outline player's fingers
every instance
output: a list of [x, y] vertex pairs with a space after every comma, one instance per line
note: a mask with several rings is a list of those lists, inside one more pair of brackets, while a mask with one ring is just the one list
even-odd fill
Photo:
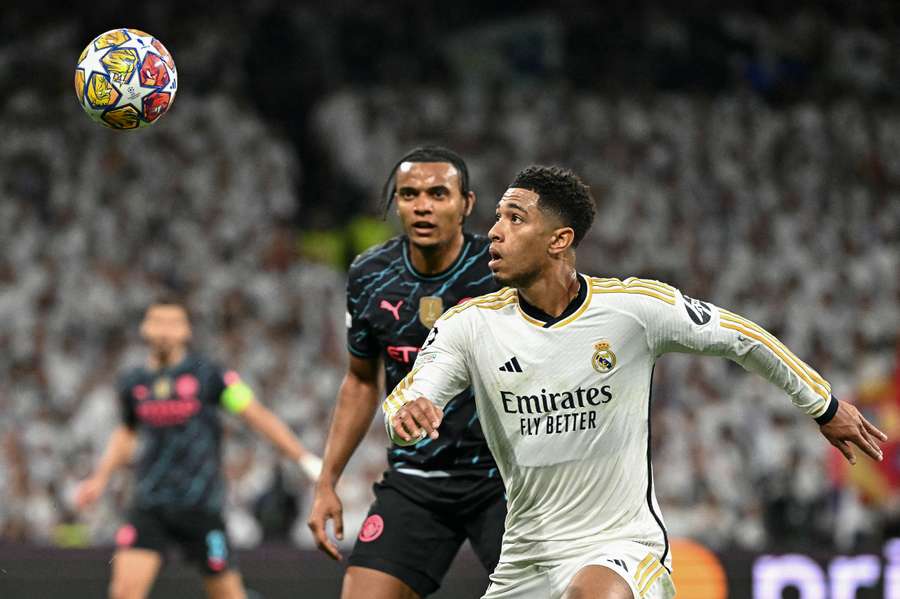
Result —
[[443, 411], [438, 406], [431, 402], [426, 400], [425, 410], [426, 414], [434, 429], [437, 429], [441, 424], [443, 417]]
[[408, 408], [405, 408], [398, 413], [397, 422], [399, 428], [398, 432], [405, 441], [410, 441], [415, 439], [420, 436], [419, 430], [408, 411]]
[[328, 554], [332, 557], [337, 561], [342, 561], [342, 555], [338, 547], [334, 544], [329, 542], [328, 547]]
[[846, 441], [840, 440], [830, 440], [831, 444], [838, 448], [850, 464], [855, 464], [856, 460], [852, 450], [850, 446]]
[[879, 429], [870, 423], [868, 420], [861, 416], [861, 419], [864, 427], [867, 432], [882, 441], [887, 441], [887, 435]]
[[393, 416], [392, 421], [392, 427], [397, 435], [403, 440], [407, 442], [411, 440], [411, 436], [406, 427], [404, 420], [406, 416], [405, 412], [402, 410]]
[[325, 526], [325, 520], [320, 517], [311, 517], [308, 524], [318, 548], [336, 560], [340, 560], [341, 556], [336, 546], [327, 537]]
[[333, 516], [333, 524], [336, 538], [339, 540], [343, 540], [343, 519], [341, 510], [337, 510]]
[[307, 525], [318, 545], [325, 541], [324, 531], [325, 525], [325, 520], [316, 513], [310, 514]]
[[437, 435], [433, 421], [433, 417], [426, 412], [427, 404], [431, 404], [426, 400], [419, 400], [408, 405], [409, 414], [416, 426], [414, 433], [418, 436], [422, 435], [422, 430], [427, 435], [435, 439]]
[[881, 461], [883, 457], [882, 451], [878, 446], [876, 440], [869, 435], [864, 426], [860, 425], [859, 429], [858, 440], [854, 440], [854, 443], [858, 446], [868, 455], [874, 460]]

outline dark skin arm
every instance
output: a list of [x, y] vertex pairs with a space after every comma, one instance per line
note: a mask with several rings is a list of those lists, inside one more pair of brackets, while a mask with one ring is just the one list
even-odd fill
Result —
[[342, 556], [334, 542], [327, 536], [326, 525], [332, 519], [335, 537], [339, 540], [343, 539], [342, 504], [334, 489], [346, 465], [366, 434], [379, 405], [378, 372], [378, 360], [362, 358], [351, 355], [349, 367], [340, 388], [325, 448], [322, 472], [316, 488], [314, 500], [308, 521], [308, 525], [319, 548], [335, 560], [341, 560]]

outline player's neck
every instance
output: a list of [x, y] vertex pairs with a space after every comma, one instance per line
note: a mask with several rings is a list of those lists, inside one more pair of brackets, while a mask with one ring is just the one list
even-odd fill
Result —
[[448, 244], [425, 248], [409, 243], [409, 253], [411, 262], [416, 271], [424, 275], [432, 275], [440, 273], [448, 269], [458, 258], [464, 242], [464, 235], [461, 233], [454, 237]]
[[580, 283], [576, 269], [569, 264], [563, 263], [554, 266], [547, 272], [538, 277], [531, 283], [526, 286], [517, 288], [520, 296], [532, 306], [555, 318], [563, 313], [575, 297], [579, 295]]
[[181, 362], [184, 358], [186, 354], [186, 348], [182, 346], [169, 351], [165, 351], [151, 350], [148, 360], [148, 364], [152, 370], [156, 370], [172, 366]]

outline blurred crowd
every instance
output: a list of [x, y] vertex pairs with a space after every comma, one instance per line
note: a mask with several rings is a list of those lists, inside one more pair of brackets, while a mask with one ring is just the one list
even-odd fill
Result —
[[[24, 91], [10, 101], [0, 118], [5, 141], [0, 149], [0, 240], [0, 414], [0, 538], [10, 541], [63, 542], [108, 542], [121, 518], [128, 492], [128, 477], [121, 477], [102, 505], [84, 518], [71, 512], [74, 485], [90, 471], [120, 417], [115, 378], [122, 369], [142, 363], [145, 358], [136, 329], [148, 301], [166, 289], [178, 289], [188, 297], [195, 328], [195, 348], [240, 371], [265, 403], [278, 412], [314, 451], [321, 452], [331, 406], [345, 360], [343, 345], [343, 273], [299, 259], [291, 216], [296, 206], [296, 178], [302, 174], [289, 146], [258, 119], [219, 95], [203, 99], [179, 98], [178, 110], [166, 117], [167, 125], [135, 135], [115, 135], [88, 121], [68, 96], [61, 101], [62, 125], [30, 110], [36, 100]], [[286, 496], [302, 511], [308, 486], [291, 465], [280, 465], [271, 450], [230, 420], [226, 456], [231, 487], [228, 520], [240, 545], [256, 544], [270, 528], [291, 535], [292, 512], [282, 508]], [[380, 439], [357, 460], [347, 479], [348, 509], [366, 510], [368, 487], [383, 465]]]
[[[761, 323], [832, 382], [837, 397], [852, 399], [864, 385], [893, 377], [900, 320], [900, 161], [897, 157], [900, 111], [848, 99], [773, 108], [754, 95], [731, 95], [707, 99], [678, 94], [618, 97], [576, 93], [564, 88], [532, 87], [489, 93], [475, 89], [451, 93], [439, 88], [342, 91], [320, 104], [315, 119], [332, 155], [348, 178], [375, 181], [406, 147], [435, 138], [459, 150], [469, 161], [471, 181], [480, 198], [469, 229], [486, 232], [497, 201], [517, 170], [533, 162], [571, 166], [590, 184], [599, 203], [595, 223], [578, 250], [580, 268], [599, 276], [656, 278]], [[773, 540], [851, 544], [878, 533], [884, 521], [858, 508], [867, 499], [842, 485], [829, 457], [829, 445], [779, 391], [724, 360], [668, 356], [658, 364], [654, 389], [654, 435], [657, 490], [672, 533], [700, 538], [715, 547], [733, 543], [756, 549]]]
[[[440, 142], [466, 157], [479, 202], [467, 228], [484, 233], [498, 198], [517, 170], [533, 162], [569, 165], [591, 185], [599, 205], [594, 227], [578, 250], [581, 270], [599, 276], [639, 276], [665, 280], [690, 295], [736, 311], [768, 328], [831, 382], [837, 397], [857, 402], [871, 419], [900, 438], [900, 369], [897, 364], [900, 295], [900, 109], [881, 100], [893, 92], [891, 45], [858, 22], [828, 31], [817, 11], [779, 22], [736, 13], [715, 22], [680, 20], [652, 10], [629, 25], [592, 72], [584, 69], [602, 37], [573, 37], [586, 22], [604, 31], [614, 23], [588, 9], [581, 24], [570, 19], [494, 19], [487, 25], [461, 31], [413, 72], [400, 28], [377, 3], [360, 12], [297, 8], [283, 19], [265, 2], [252, 2], [247, 27], [222, 14], [188, 46], [168, 39], [183, 77], [192, 76], [159, 126], [131, 134], [112, 134], [84, 118], [70, 91], [52, 83], [72, 69], [49, 56], [75, 57], [82, 41], [73, 25], [53, 23], [30, 39], [0, 47], [0, 132], [0, 541], [72, 545], [110, 543], [128, 501], [130, 478], [123, 474], [97, 508], [83, 515], [72, 512], [73, 487], [90, 471], [118, 419], [115, 374], [144, 360], [136, 329], [146, 303], [159, 291], [173, 287], [186, 293], [195, 326], [195, 348], [236, 369], [313, 451], [321, 452], [334, 399], [346, 364], [343, 321], [345, 272], [312, 259], [300, 249], [314, 227], [339, 227], [350, 214], [378, 214], [380, 185], [398, 156], [420, 142]], [[900, 457], [889, 451], [885, 466], [847, 470], [811, 424], [780, 392], [724, 360], [671, 355], [656, 368], [652, 425], [657, 492], [672, 535], [696, 537], [715, 547], [757, 548], [820, 544], [849, 549], [900, 524]], [[311, 490], [294, 468], [229, 417], [227, 423], [228, 526], [239, 547], [276, 539], [311, 545], [304, 523]], [[341, 483], [348, 532], [358, 529], [384, 464], [384, 433], [377, 420]], [[385, 40], [382, 61], [362, 51], [361, 35]], [[426, 13], [404, 13], [406, 26], [433, 34]], [[293, 52], [295, 68], [276, 72], [267, 58]], [[148, 31], [170, 20], [164, 12], [150, 15]], [[325, 23], [355, 36], [322, 36]], [[268, 52], [255, 52], [254, 35], [266, 40]], [[516, 77], [500, 82], [496, 73], [512, 70]], [[715, 52], [695, 43], [714, 39]], [[625, 64], [637, 73], [630, 87]]]

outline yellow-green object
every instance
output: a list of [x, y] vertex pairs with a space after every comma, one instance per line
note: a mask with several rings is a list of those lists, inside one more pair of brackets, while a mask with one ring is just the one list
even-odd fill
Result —
[[221, 401], [226, 410], [234, 414], [238, 414], [245, 410], [250, 403], [254, 400], [254, 395], [250, 387], [241, 381], [228, 385], [221, 395]]

